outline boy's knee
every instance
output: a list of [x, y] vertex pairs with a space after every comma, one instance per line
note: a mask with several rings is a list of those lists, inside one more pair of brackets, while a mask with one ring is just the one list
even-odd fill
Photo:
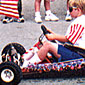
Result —
[[49, 44], [48, 40], [47, 42], [46, 40], [43, 44], [43, 46], [47, 47]]

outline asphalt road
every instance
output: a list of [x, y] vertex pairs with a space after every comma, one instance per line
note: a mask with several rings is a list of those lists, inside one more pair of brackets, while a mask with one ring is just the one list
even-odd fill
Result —
[[4, 24], [0, 23], [0, 49], [1, 49], [7, 44], [12, 42], [16, 42], [20, 43], [24, 46], [25, 46], [26, 49], [28, 49], [32, 46], [34, 45], [32, 44], [36, 44], [35, 43], [39, 38], [39, 37], [42, 33], [41, 29], [41, 25], [43, 24], [48, 28], [52, 30], [57, 33], [62, 34], [64, 35], [67, 28], [70, 23], [70, 22], [63, 21], [53, 22], [49, 21], [49, 22], [44, 21], [42, 24], [35, 24], [37, 23], [30, 21], [32, 22], [28, 21], [23, 22], [25, 23], [21, 23], [13, 22], [8, 24]]

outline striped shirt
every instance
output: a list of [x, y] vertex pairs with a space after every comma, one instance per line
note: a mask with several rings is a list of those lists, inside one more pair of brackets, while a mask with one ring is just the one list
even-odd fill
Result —
[[83, 15], [79, 17], [74, 20], [68, 28], [67, 33], [66, 31], [66, 36], [69, 41], [75, 45], [85, 49], [85, 15]]

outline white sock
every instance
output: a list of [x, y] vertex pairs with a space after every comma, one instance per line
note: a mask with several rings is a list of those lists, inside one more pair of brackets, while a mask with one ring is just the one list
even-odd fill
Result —
[[40, 58], [39, 58], [37, 53], [35, 53], [33, 57], [29, 60], [27, 61], [30, 62], [32, 64], [41, 62]]
[[29, 60], [24, 60], [24, 62], [22, 66], [23, 67], [28, 67], [28, 64], [32, 64], [41, 62], [40, 58], [39, 58], [37, 53], [35, 53], [33, 57]]
[[40, 13], [41, 12], [35, 12], [35, 16], [41, 16]]
[[51, 10], [47, 10], [46, 12], [46, 16], [47, 15], [51, 14]]
[[71, 14], [70, 13], [68, 9], [67, 11], [67, 15]]

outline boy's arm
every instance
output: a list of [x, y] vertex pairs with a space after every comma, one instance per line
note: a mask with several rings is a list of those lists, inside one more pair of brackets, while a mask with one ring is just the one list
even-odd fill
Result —
[[68, 42], [67, 37], [66, 36], [53, 33], [49, 34], [47, 34], [45, 35], [48, 40], [57, 40], [61, 42]]

